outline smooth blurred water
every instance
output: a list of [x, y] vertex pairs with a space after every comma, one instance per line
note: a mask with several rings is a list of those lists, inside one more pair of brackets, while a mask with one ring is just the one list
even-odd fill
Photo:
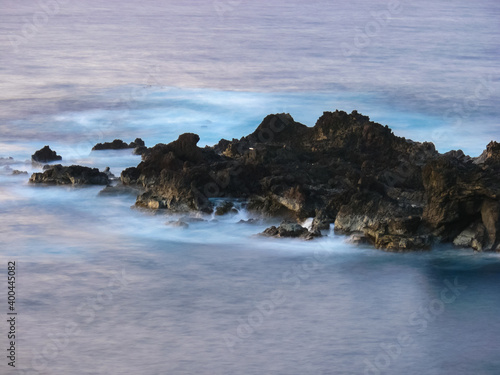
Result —
[[[63, 163], [110, 168], [115, 175], [141, 161], [128, 150], [89, 152], [95, 143], [121, 138], [128, 142], [141, 136], [148, 145], [175, 140], [183, 131], [200, 134], [200, 146], [249, 134], [268, 113], [289, 112], [299, 122], [312, 126], [324, 110], [356, 110], [394, 129], [395, 134], [421, 141], [430, 140], [443, 152], [460, 148], [475, 157], [499, 134], [499, 3], [495, 1], [401, 1], [395, 11], [388, 1], [219, 1], [199, 2], [63, 1], [44, 18], [43, 9], [53, 1], [0, 1], [0, 158], [0, 163], [0, 263], [5, 273], [8, 260], [18, 264], [18, 372], [9, 371], [5, 358], [0, 359], [1, 374], [302, 374], [498, 374], [500, 256], [444, 247], [421, 253], [393, 254], [349, 244], [335, 234], [316, 241], [273, 240], [255, 236], [277, 220], [238, 224], [252, 216], [246, 210], [224, 218], [208, 216], [184, 229], [167, 224], [180, 216], [158, 215], [132, 208], [134, 196], [98, 197], [99, 187], [29, 186], [29, 174], [40, 169], [30, 164], [30, 154], [47, 144], [63, 156]], [[6, 349], [6, 319], [0, 319], [0, 347]], [[443, 293], [444, 288], [453, 283], [466, 287], [455, 294]], [[397, 344], [405, 334], [413, 343], [409, 345]], [[13, 169], [28, 171], [28, 175], [11, 175]]]

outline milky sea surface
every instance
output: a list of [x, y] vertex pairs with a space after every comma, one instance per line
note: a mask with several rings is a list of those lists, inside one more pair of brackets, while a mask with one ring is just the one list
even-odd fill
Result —
[[[137, 165], [141, 159], [129, 150], [90, 151], [95, 144], [119, 138], [129, 142], [140, 136], [148, 146], [172, 141], [185, 131], [200, 134], [200, 147], [250, 134], [269, 113], [290, 113], [295, 120], [312, 127], [324, 111], [355, 110], [392, 129], [395, 134], [416, 141], [432, 141], [440, 152], [458, 149], [477, 157], [491, 140], [500, 141], [500, 3], [496, 1], [393, 0], [381, 1], [271, 0], [148, 1], [0, 0], [0, 275], [0, 374], [145, 374], [315, 374], [423, 374], [500, 374], [500, 255], [440, 245], [428, 252], [392, 253], [352, 244], [331, 230], [323, 238], [312, 241], [266, 238], [256, 235], [280, 220], [258, 218], [237, 201], [238, 214], [221, 216], [193, 214], [185, 228], [165, 224], [184, 215], [134, 209], [135, 195], [103, 196], [97, 186], [49, 186], [28, 184], [29, 175], [42, 169], [31, 163], [30, 155], [47, 144], [61, 155], [63, 165], [76, 164], [111, 170], [117, 177], [124, 168]], [[16, 262], [15, 368], [9, 365], [7, 263]], [[28, 174], [11, 174], [16, 169]]]

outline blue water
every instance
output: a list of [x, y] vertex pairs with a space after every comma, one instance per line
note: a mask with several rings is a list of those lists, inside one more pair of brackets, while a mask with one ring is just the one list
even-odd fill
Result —
[[[344, 237], [333, 235], [310, 242], [266, 239], [255, 235], [278, 221], [269, 219], [250, 224], [237, 224], [253, 216], [244, 210], [227, 217], [199, 216], [206, 221], [190, 222], [187, 229], [165, 224], [181, 215], [158, 215], [133, 208], [134, 196], [98, 197], [100, 187], [29, 186], [29, 174], [40, 170], [29, 162], [31, 153], [47, 144], [63, 156], [63, 163], [110, 168], [115, 175], [141, 161], [128, 150], [90, 152], [95, 143], [121, 138], [128, 142], [140, 136], [149, 145], [171, 142], [182, 132], [198, 133], [201, 146], [250, 134], [268, 113], [286, 112], [310, 127], [324, 111], [356, 110], [393, 129], [395, 134], [419, 141], [432, 141], [441, 152], [459, 148], [473, 156], [479, 155], [491, 139], [499, 140], [499, 3], [495, 1], [324, 1], [228, 1], [192, 2], [70, 1], [3, 1], [0, 9], [0, 158], [0, 175], [0, 263], [5, 273], [7, 261], [16, 261], [18, 276], [17, 372], [10, 371], [5, 358], [0, 359], [0, 374], [322, 374], [498, 374], [500, 257], [496, 254], [485, 254], [443, 246], [424, 253], [394, 254], [348, 243]], [[7, 348], [7, 319], [0, 319], [0, 347]], [[13, 169], [28, 171], [28, 175], [11, 175]]]

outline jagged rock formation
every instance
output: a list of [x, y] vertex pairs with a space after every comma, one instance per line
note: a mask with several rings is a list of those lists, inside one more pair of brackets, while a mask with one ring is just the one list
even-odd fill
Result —
[[105, 172], [101, 172], [96, 168], [91, 168], [77, 165], [67, 166], [63, 166], [59, 164], [52, 166], [41, 173], [33, 173], [29, 180], [30, 183], [64, 184], [68, 184], [77, 185], [84, 184], [107, 185], [110, 181], [108, 176]]
[[266, 229], [261, 235], [272, 237], [285, 238], [285, 237], [294, 238], [301, 238], [306, 240], [310, 240], [314, 238], [322, 236], [319, 230], [311, 231], [307, 229], [296, 223], [289, 221], [283, 221], [278, 227], [272, 226]]
[[336, 232], [360, 236], [378, 247], [395, 251], [430, 248], [435, 241], [452, 242], [482, 250], [499, 248], [499, 225], [498, 221], [500, 189], [499, 168], [499, 145], [495, 142], [491, 143], [481, 157], [473, 159], [458, 151], [440, 155], [431, 143], [420, 143], [395, 136], [389, 128], [373, 122], [367, 117], [354, 111], [350, 114], [340, 111], [324, 113], [313, 128], [294, 121], [289, 114], [268, 115], [253, 133], [238, 140], [221, 140], [216, 146], [201, 148], [196, 146], [199, 136], [187, 132], [168, 145], [158, 144], [143, 154], [143, 160], [138, 166], [124, 170], [121, 176], [122, 184], [136, 185], [145, 190], [137, 199], [137, 205], [154, 209], [164, 208], [175, 211], [195, 210], [212, 213], [213, 205], [209, 198], [222, 197], [248, 199], [248, 208], [266, 215], [279, 216], [300, 220], [314, 216], [316, 229], [325, 229], [334, 221]]
[[31, 156], [32, 162], [37, 163], [46, 163], [48, 162], [62, 160], [62, 157], [52, 150], [50, 148], [47, 144], [46, 146], [45, 146], [41, 149], [37, 151]]
[[97, 143], [92, 149], [92, 151], [99, 150], [116, 150], [134, 148], [134, 154], [138, 155], [142, 155], [143, 152], [147, 151], [147, 147], [145, 147], [145, 142], [141, 138], [137, 138], [133, 141], [128, 144], [123, 141], [119, 139], [116, 139], [111, 142]]

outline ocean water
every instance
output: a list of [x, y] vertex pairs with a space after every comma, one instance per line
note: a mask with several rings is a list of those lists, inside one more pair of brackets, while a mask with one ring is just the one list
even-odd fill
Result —
[[[500, 4], [495, 1], [322, 1], [255, 1], [161, 2], [41, 0], [0, 1], [0, 161], [0, 263], [5, 276], [8, 261], [16, 261], [17, 280], [16, 371], [8, 366], [6, 355], [0, 357], [0, 374], [411, 374], [498, 374], [500, 256], [443, 246], [428, 252], [394, 254], [348, 243], [344, 237], [332, 234], [311, 242], [267, 239], [256, 235], [279, 221], [269, 219], [240, 224], [253, 216], [242, 208], [237, 215], [224, 217], [201, 216], [182, 229], [165, 223], [179, 219], [179, 215], [157, 214], [132, 208], [135, 196], [98, 196], [100, 187], [35, 186], [27, 183], [30, 174], [40, 170], [29, 162], [31, 153], [47, 144], [63, 156], [63, 163], [109, 168], [116, 175], [141, 160], [128, 150], [90, 152], [95, 143], [121, 138], [128, 142], [140, 136], [149, 145], [170, 142], [183, 132], [198, 133], [201, 146], [250, 134], [267, 114], [286, 112], [310, 127], [324, 111], [354, 109], [391, 128], [398, 135], [420, 141], [433, 141], [441, 153], [455, 148], [477, 157], [491, 139], [499, 140], [499, 68]], [[8, 349], [7, 286], [5, 278], [0, 313], [0, 349]], [[28, 171], [26, 175], [11, 175], [14, 169]]]

